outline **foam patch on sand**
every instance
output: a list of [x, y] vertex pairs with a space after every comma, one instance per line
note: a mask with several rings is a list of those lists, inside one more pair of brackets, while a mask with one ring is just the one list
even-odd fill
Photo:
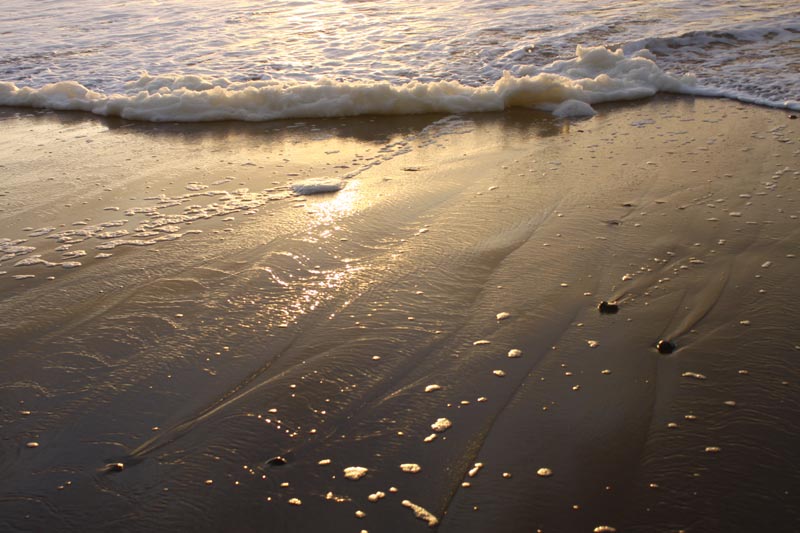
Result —
[[59, 110], [79, 110], [101, 115], [156, 122], [170, 121], [191, 122], [226, 120], [259, 121], [290, 118], [352, 116], [369, 114], [394, 115], [429, 113], [454, 113], [498, 111], [511, 107], [534, 107], [552, 111], [566, 101], [582, 102], [560, 109], [561, 116], [587, 116], [591, 105], [604, 102], [645, 98], [662, 91], [692, 93], [696, 82], [692, 76], [674, 76], [660, 69], [650, 51], [640, 50], [626, 57], [622, 50], [613, 51], [605, 47], [577, 47], [575, 59], [557, 61], [542, 68], [523, 65], [516, 76], [506, 71], [495, 83], [473, 87], [454, 81], [421, 82], [416, 80], [400, 86], [381, 82], [343, 82], [325, 79], [314, 82], [293, 82], [263, 81], [233, 82], [223, 78], [208, 79], [197, 76], [168, 75], [155, 77], [146, 74], [126, 85], [124, 94], [106, 94], [94, 91], [75, 81], [63, 81], [46, 85], [40, 88], [21, 87], [9, 82], [0, 82], [0, 105], [38, 107]]
[[330, 179], [320, 178], [293, 184], [291, 187], [292, 192], [298, 195], [309, 195], [336, 192], [340, 190], [344, 187], [344, 182], [338, 178]]

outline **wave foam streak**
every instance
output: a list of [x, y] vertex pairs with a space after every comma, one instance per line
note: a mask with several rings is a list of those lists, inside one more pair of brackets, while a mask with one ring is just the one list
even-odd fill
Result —
[[[621, 50], [612, 51], [604, 47], [579, 47], [575, 59], [556, 61], [539, 72], [522, 69], [519, 77], [506, 72], [493, 84], [474, 87], [453, 81], [416, 82], [400, 85], [378, 82], [343, 82], [326, 80], [310, 83], [283, 83], [271, 81], [231, 82], [225, 79], [207, 79], [197, 76], [144, 76], [127, 85], [128, 93], [108, 95], [93, 91], [74, 81], [57, 82], [38, 89], [18, 86], [10, 82], [0, 83], [0, 105], [83, 111], [105, 116], [117, 116], [128, 119], [158, 122], [172, 121], [193, 122], [226, 120], [261, 121], [279, 119], [368, 115], [396, 115], [430, 113], [457, 113], [499, 111], [511, 107], [533, 107], [553, 111], [560, 104], [572, 100], [587, 104], [644, 98], [661, 91], [690, 92], [695, 82], [691, 76], [673, 76], [658, 67], [649, 52], [643, 51], [626, 58]], [[578, 115], [592, 114], [585, 106], [572, 106]], [[561, 115], [573, 114], [561, 108]]]

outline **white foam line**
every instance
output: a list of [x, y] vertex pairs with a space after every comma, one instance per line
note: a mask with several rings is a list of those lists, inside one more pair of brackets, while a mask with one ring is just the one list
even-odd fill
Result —
[[[536, 107], [550, 111], [558, 109], [561, 116], [588, 115], [592, 104], [620, 100], [633, 100], [651, 96], [660, 91], [690, 92], [695, 82], [691, 76], [673, 76], [657, 66], [652, 55], [646, 49], [626, 57], [622, 50], [613, 51], [604, 47], [579, 47], [574, 59], [557, 61], [539, 70], [532, 66], [519, 69], [519, 76], [506, 72], [493, 84], [474, 87], [452, 81], [416, 82], [400, 85], [378, 82], [343, 82], [324, 80], [311, 83], [293, 83], [269, 81], [232, 82], [225, 79], [206, 79], [196, 76], [164, 76], [156, 78], [146, 75], [126, 86], [128, 93], [108, 95], [91, 90], [75, 81], [62, 81], [38, 88], [20, 87], [10, 82], [0, 82], [0, 105], [38, 107], [60, 110], [77, 110], [135, 120], [193, 122], [223, 120], [260, 121], [287, 118], [349, 116], [369, 114], [397, 115], [427, 113], [453, 113], [498, 111], [511, 107]], [[567, 101], [582, 102], [566, 107], [557, 107]]]

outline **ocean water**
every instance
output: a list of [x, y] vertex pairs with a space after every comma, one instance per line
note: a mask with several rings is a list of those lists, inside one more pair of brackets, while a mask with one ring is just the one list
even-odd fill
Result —
[[182, 2], [146, 0], [124, 2], [49, 0], [6, 0], [0, 26], [0, 105], [79, 110], [146, 121], [266, 120], [285, 118], [441, 112], [495, 111], [514, 106], [538, 107], [563, 116], [593, 114], [592, 103], [643, 98], [662, 91], [731, 98], [766, 106], [800, 110], [800, 10], [795, 2], [746, 0], [741, 2], [668, 0], [642, 2], [601, 0], [545, 2], [499, 1], [287, 1], [264, 3], [240, 0]]

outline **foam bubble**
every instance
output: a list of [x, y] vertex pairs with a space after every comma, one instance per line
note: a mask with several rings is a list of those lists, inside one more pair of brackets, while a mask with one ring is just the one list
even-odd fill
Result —
[[571, 99], [563, 102], [555, 107], [552, 111], [553, 115], [560, 118], [583, 117], [588, 117], [596, 115], [597, 113], [588, 103], [577, 100]]

